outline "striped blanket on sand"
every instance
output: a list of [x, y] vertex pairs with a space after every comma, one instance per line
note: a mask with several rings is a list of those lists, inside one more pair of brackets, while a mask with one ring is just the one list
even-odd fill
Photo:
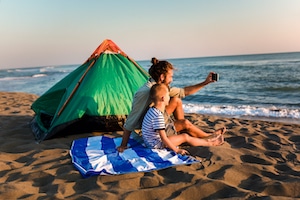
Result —
[[73, 164], [79, 171], [83, 177], [87, 177], [95, 175], [106, 175], [123, 174], [135, 172], [143, 172], [162, 169], [177, 165], [190, 164], [197, 162], [201, 162], [187, 155], [182, 156], [166, 149], [151, 149], [144, 147], [140, 141], [132, 137], [129, 140], [128, 145], [128, 149], [121, 153], [118, 152], [116, 148], [121, 144], [122, 138], [112, 138], [105, 136], [93, 136], [95, 137], [84, 138], [73, 141], [70, 152]]

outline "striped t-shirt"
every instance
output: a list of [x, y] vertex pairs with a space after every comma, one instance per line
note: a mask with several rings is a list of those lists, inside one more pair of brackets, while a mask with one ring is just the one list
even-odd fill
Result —
[[165, 128], [164, 116], [162, 112], [156, 108], [155, 107], [151, 107], [147, 112], [143, 120], [142, 127], [142, 134], [144, 141], [145, 145], [150, 148], [163, 148], [163, 144], [160, 136], [159, 133], [155, 132], [158, 130], [164, 130]]

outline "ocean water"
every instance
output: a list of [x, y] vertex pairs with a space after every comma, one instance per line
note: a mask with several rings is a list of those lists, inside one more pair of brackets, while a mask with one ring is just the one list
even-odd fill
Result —
[[[185, 113], [194, 113], [225, 116], [240, 118], [247, 118], [274, 121], [282, 121], [300, 124], [300, 52], [296, 53], [288, 53], [266, 54], [213, 57], [188, 58], [176, 59], [167, 59], [173, 64], [175, 68], [172, 86], [183, 87], [204, 81], [210, 70], [218, 73], [220, 77], [219, 81], [208, 85], [198, 92], [183, 99]], [[26, 92], [41, 95], [56, 83], [79, 66], [79, 65], [51, 66], [0, 70], [0, 91], [9, 91]], [[150, 66], [150, 61], [137, 61], [147, 72]]]

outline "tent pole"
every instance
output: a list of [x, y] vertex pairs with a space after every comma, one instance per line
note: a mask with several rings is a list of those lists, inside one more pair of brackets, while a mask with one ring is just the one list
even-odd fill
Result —
[[69, 102], [71, 98], [72, 98], [74, 94], [77, 90], [82, 81], [86, 75], [87, 73], [91, 68], [94, 64], [96, 60], [96, 57], [89, 66], [85, 72], [79, 80], [73, 90], [68, 98], [64, 103], [62, 107], [60, 109], [57, 115], [58, 116], [60, 116], [61, 112], [62, 113], [66, 106]]
[[128, 59], [139, 69], [145, 73], [149, 75], [148, 72], [147, 72], [142, 68], [132, 59], [128, 56], [126, 54], [127, 59]]

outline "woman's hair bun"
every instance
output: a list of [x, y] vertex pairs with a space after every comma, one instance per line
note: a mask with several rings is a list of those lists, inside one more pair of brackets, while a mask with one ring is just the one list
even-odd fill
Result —
[[154, 57], [151, 59], [151, 63], [154, 65], [155, 65], [160, 61]]

